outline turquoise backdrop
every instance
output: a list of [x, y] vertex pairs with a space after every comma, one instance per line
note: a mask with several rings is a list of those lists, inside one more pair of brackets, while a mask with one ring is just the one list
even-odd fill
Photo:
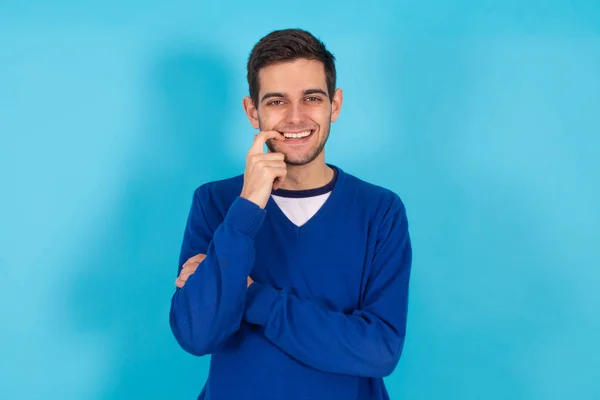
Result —
[[326, 149], [327, 160], [366, 180], [394, 189], [406, 203], [413, 237], [414, 259], [406, 347], [397, 370], [386, 380], [392, 399], [425, 400], [585, 400], [600, 399], [600, 3], [596, 1], [315, 1], [293, 2], [124, 1], [83, 2], [73, 1], [1, 0], [0, 13], [0, 398], [4, 400], [195, 399], [207, 377], [208, 358], [196, 358], [179, 349], [169, 330], [168, 315], [181, 238], [193, 190], [202, 183], [242, 173], [245, 155], [254, 133], [242, 111], [242, 97], [247, 93], [245, 62], [253, 44], [272, 29], [304, 27], [325, 41], [336, 57], [345, 102]]

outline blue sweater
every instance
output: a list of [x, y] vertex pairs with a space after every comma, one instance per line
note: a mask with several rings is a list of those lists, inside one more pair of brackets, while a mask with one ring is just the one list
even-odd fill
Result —
[[[179, 262], [179, 271], [188, 258], [200, 253], [208, 255], [182, 288], [177, 288], [172, 298], [169, 324], [177, 341], [185, 351], [198, 356], [211, 354], [210, 371], [199, 398], [209, 400], [322, 400], [370, 400], [389, 399], [382, 377], [393, 373], [403, 349], [406, 326], [408, 292], [412, 253], [404, 204], [395, 193], [356, 178], [337, 167], [338, 177], [329, 199], [307, 223], [299, 227], [290, 222], [271, 197], [264, 210], [239, 195], [243, 185], [243, 175], [202, 185], [195, 192], [184, 235]], [[248, 289], [247, 276], [255, 281]]]

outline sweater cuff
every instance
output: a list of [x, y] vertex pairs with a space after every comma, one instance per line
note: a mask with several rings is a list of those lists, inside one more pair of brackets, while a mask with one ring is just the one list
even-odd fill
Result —
[[254, 238], [260, 229], [264, 220], [266, 214], [266, 210], [262, 209], [256, 204], [244, 198], [238, 196], [229, 209], [226, 215], [224, 222], [253, 238]]
[[267, 285], [255, 282], [253, 282], [247, 290], [246, 297], [246, 307], [244, 313], [244, 320], [248, 323], [265, 326], [269, 318], [273, 304], [278, 296], [279, 291]]

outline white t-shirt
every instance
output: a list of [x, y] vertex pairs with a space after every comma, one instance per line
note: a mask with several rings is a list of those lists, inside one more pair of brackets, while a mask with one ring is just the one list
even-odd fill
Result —
[[308, 190], [300, 190], [298, 191], [279, 189], [272, 192], [272, 198], [291, 222], [300, 227], [309, 220], [318, 211], [328, 198], [336, 182], [338, 173], [334, 166], [334, 176], [331, 182], [322, 187]]
[[299, 198], [288, 197], [273, 195], [272, 196], [274, 200], [282, 211], [288, 218], [293, 223], [298, 226], [301, 226], [309, 220], [316, 213], [329, 197], [330, 193], [327, 193], [315, 196]]

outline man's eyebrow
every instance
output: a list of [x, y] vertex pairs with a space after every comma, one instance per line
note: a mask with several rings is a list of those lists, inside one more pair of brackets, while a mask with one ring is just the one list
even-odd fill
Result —
[[274, 92], [267, 92], [269, 93], [265, 93], [262, 98], [261, 101], [262, 102], [267, 99], [273, 97], [286, 97], [284, 93]]
[[328, 96], [328, 94], [322, 89], [318, 88], [314, 88], [312, 89], [308, 89], [303, 92], [304, 95], [317, 94], [322, 94], [326, 96]]

